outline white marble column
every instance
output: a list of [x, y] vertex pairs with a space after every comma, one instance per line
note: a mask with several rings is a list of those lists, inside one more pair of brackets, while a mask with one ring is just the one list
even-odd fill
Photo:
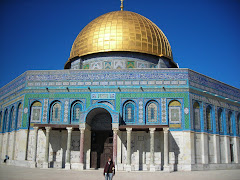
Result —
[[163, 128], [164, 138], [164, 163], [163, 170], [166, 172], [171, 172], [172, 170], [169, 165], [169, 128]]
[[45, 155], [43, 164], [43, 168], [49, 168], [49, 161], [48, 163], [49, 159], [49, 138], [51, 127], [45, 127], [46, 131], [46, 135], [45, 150]]
[[115, 167], [117, 164], [117, 135], [118, 129], [113, 129], [113, 162], [115, 163]]
[[220, 162], [220, 148], [219, 139], [219, 135], [214, 134], [213, 136], [213, 140], [214, 154], [214, 163], [219, 164]]
[[84, 168], [84, 135], [85, 129], [84, 128], [80, 128], [80, 170], [83, 170]]
[[[9, 139], [10, 133], [8, 132], [6, 132], [7, 136], [7, 140], [6, 147], [5, 155], [8, 155], [9, 156], [8, 152], [9, 146]], [[7, 162], [9, 162], [8, 160]]]
[[121, 135], [122, 137], [122, 132], [120, 131], [118, 131], [117, 136], [117, 164], [116, 168], [115, 166], [116, 170], [121, 170], [121, 171], [123, 170], [122, 159], [122, 145], [123, 147], [122, 142], [122, 140]]
[[154, 135], [156, 128], [149, 128], [150, 134], [150, 171], [156, 171], [155, 167], [154, 158]]
[[208, 149], [208, 134], [202, 133], [201, 134], [202, 148], [202, 164], [208, 164], [209, 159], [208, 156], [209, 156]]
[[36, 155], [37, 157], [37, 141], [38, 131], [39, 127], [32, 127], [34, 128], [34, 132], [33, 147], [33, 156], [32, 161], [30, 165], [31, 168], [36, 168], [37, 166], [36, 159], [37, 159]]
[[12, 160], [16, 159], [15, 158], [15, 152], [16, 138], [16, 131], [15, 130], [11, 133], [13, 133], [13, 137], [12, 148]]
[[238, 137], [233, 137], [234, 149], [234, 163], [239, 163], [239, 141]]
[[231, 163], [230, 150], [230, 141], [229, 136], [225, 135], [224, 138], [224, 142], [225, 156], [225, 163]]
[[132, 128], [126, 128], [127, 134], [127, 164], [125, 168], [126, 171], [131, 171], [131, 136]]
[[68, 133], [67, 144], [66, 156], [66, 160], [65, 169], [71, 169], [70, 158], [71, 160], [71, 141], [72, 131], [72, 127], [66, 127]]

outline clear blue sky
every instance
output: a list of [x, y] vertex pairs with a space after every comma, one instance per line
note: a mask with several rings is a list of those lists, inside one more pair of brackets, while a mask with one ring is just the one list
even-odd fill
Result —
[[[0, 0], [0, 88], [27, 70], [53, 70], [62, 69], [69, 56], [72, 44], [78, 34], [90, 21], [103, 14], [111, 11], [120, 10], [120, 0], [15, 0]], [[178, 63], [181, 68], [188, 68], [238, 88], [240, 88], [240, 60], [239, 56], [240, 48], [240, 0], [124, 0], [124, 9], [138, 13], [152, 20], [166, 35], [172, 47], [174, 61]]]

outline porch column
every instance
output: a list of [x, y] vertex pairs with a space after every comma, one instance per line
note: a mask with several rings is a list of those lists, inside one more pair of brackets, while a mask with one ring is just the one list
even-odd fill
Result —
[[169, 128], [163, 128], [164, 138], [164, 163], [163, 170], [166, 172], [170, 172], [171, 170], [169, 164], [169, 147], [168, 149], [169, 141], [169, 134], [168, 136], [169, 132]]
[[84, 166], [84, 135], [85, 129], [84, 128], [80, 128], [80, 170], [83, 170]]
[[49, 162], [48, 164], [49, 156], [49, 136], [51, 128], [52, 127], [45, 127], [46, 131], [46, 136], [45, 151], [45, 156], [43, 166], [43, 168], [49, 168]]
[[71, 169], [70, 159], [71, 155], [71, 141], [72, 127], [66, 127], [66, 128], [68, 132], [67, 146], [66, 155], [66, 160], [65, 169]]
[[116, 167], [117, 155], [117, 135], [118, 129], [113, 129], [113, 161], [115, 164]]
[[225, 135], [224, 137], [224, 141], [225, 153], [225, 163], [231, 163], [230, 148], [230, 141], [229, 136]]
[[234, 163], [239, 163], [239, 141], [237, 137], [233, 137], [234, 147]]
[[220, 162], [220, 151], [219, 148], [220, 150], [219, 146], [220, 148], [219, 140], [219, 135], [214, 134], [213, 137], [214, 152], [214, 163], [219, 164]]
[[12, 160], [16, 159], [15, 158], [15, 151], [16, 137], [16, 130], [15, 130], [11, 133], [13, 133], [13, 137], [12, 148]]
[[6, 150], [5, 155], [8, 155], [9, 156], [8, 152], [9, 146], [9, 134], [11, 133], [7, 132], [6, 131], [7, 137]]
[[127, 132], [127, 164], [125, 169], [127, 170], [125, 171], [131, 171], [131, 136], [132, 128], [126, 128]]
[[202, 164], [208, 164], [209, 162], [208, 163], [209, 159], [209, 155], [208, 151], [209, 153], [208, 147], [209, 149], [208, 144], [208, 140], [209, 142], [208, 138], [208, 134], [202, 133], [201, 134], [202, 148]]
[[156, 129], [157, 128], [149, 128], [150, 132], [150, 171], [155, 171], [154, 156], [154, 133]]
[[33, 155], [32, 162], [30, 166], [32, 168], [36, 168], [37, 164], [36, 162], [37, 150], [37, 141], [38, 131], [39, 127], [33, 127], [34, 131], [33, 147]]

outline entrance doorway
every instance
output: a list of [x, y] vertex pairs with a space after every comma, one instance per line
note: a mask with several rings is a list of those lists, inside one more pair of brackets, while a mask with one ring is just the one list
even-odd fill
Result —
[[87, 116], [86, 121], [91, 127], [91, 152], [90, 163], [90, 167], [96, 169], [100, 168], [104, 168], [105, 164], [107, 161], [109, 156], [112, 157], [113, 153], [113, 138], [112, 123], [112, 119], [110, 114], [106, 109], [102, 108], [96, 108], [89, 112]]
[[100, 168], [104, 168], [105, 164], [107, 161], [109, 156], [112, 157], [113, 153], [113, 136], [112, 131], [92, 131], [91, 140], [91, 168], [95, 168], [96, 169]]

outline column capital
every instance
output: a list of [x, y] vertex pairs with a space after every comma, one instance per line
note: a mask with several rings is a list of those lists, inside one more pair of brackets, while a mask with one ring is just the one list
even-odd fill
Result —
[[130, 133], [132, 130], [132, 128], [126, 128], [127, 133]]
[[157, 129], [155, 128], [149, 128], [150, 133], [155, 133], [153, 132]]
[[85, 132], [85, 128], [79, 128], [81, 134], [83, 134]]
[[170, 132], [169, 131], [169, 128], [163, 128], [163, 132], [166, 133]]
[[119, 130], [120, 129], [114, 128], [113, 131], [113, 133], [117, 133]]
[[79, 129], [86, 129], [91, 130], [91, 126], [90, 126], [86, 123], [80, 123], [79, 125]]
[[45, 127], [46, 131], [46, 132], [50, 132], [51, 128], [52, 127]]
[[72, 132], [73, 127], [66, 127], [66, 128], [68, 132], [68, 133]]
[[35, 126], [33, 128], [36, 132], [39, 128], [40, 127]]

